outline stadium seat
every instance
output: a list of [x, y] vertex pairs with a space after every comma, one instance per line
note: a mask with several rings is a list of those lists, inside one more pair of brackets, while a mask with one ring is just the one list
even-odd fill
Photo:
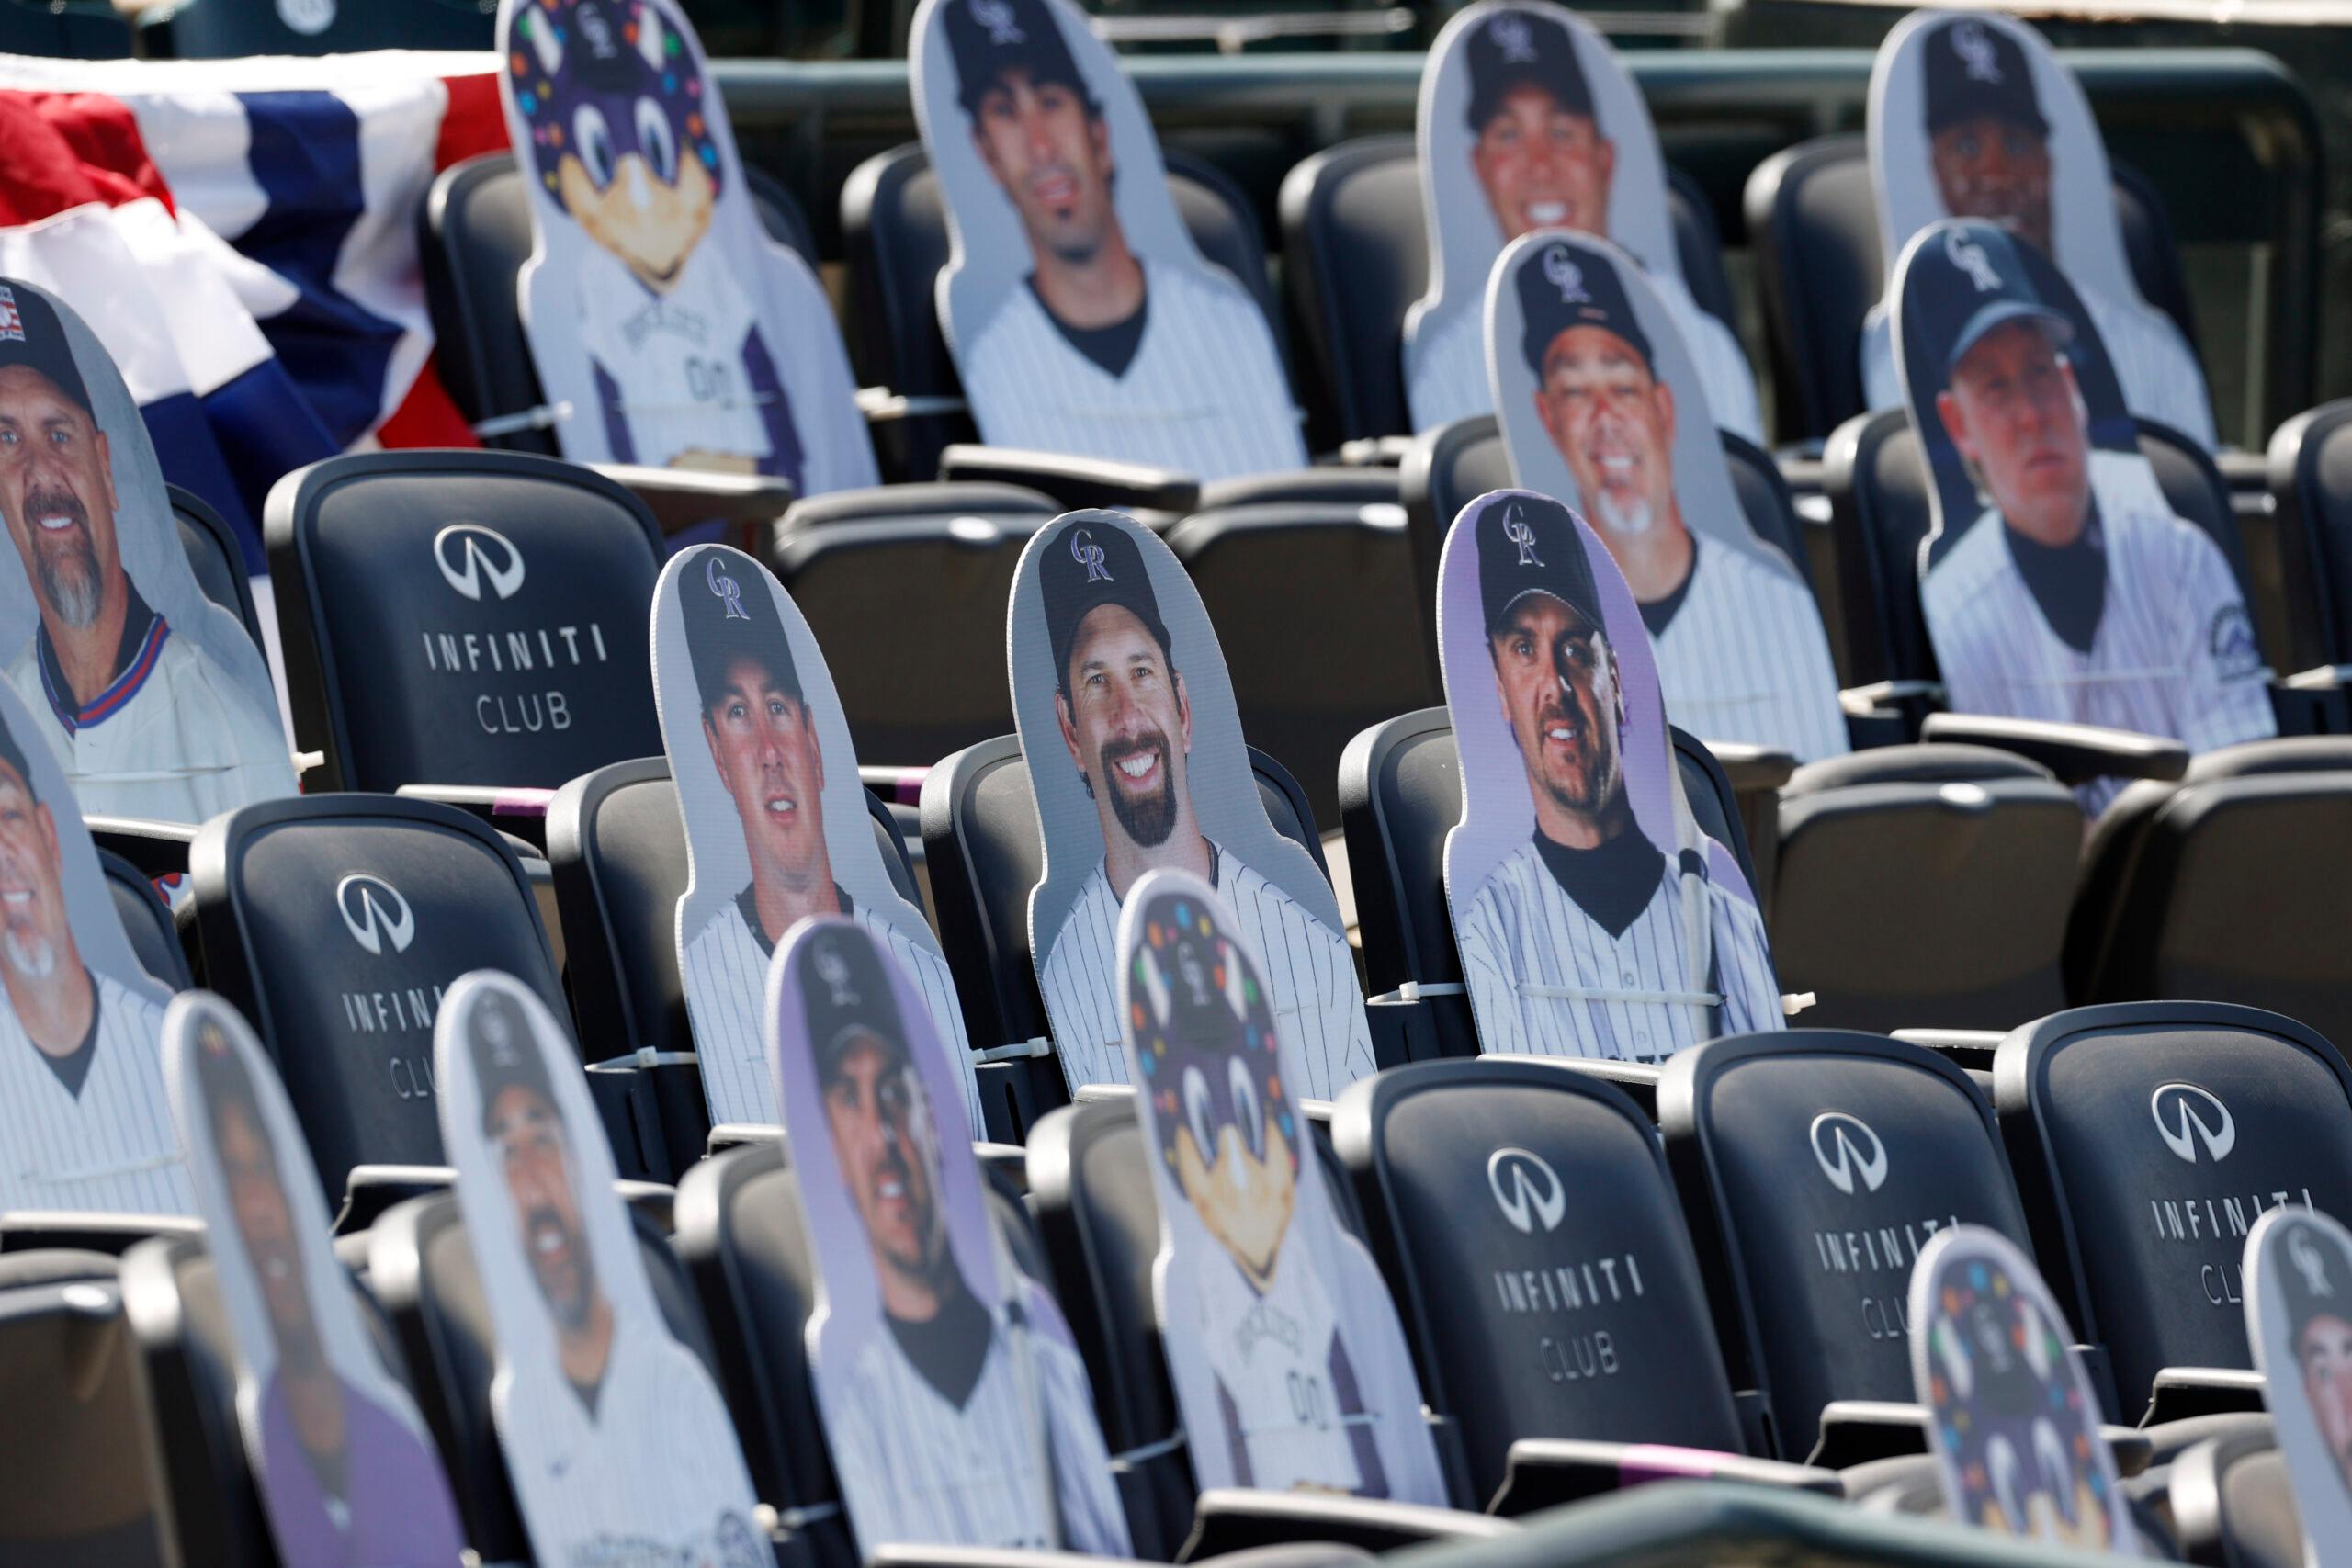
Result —
[[141, 1404], [113, 1258], [72, 1250], [38, 1250], [0, 1258], [0, 1397], [12, 1416], [0, 1435], [0, 1560], [27, 1568], [153, 1568], [189, 1560], [165, 1552], [150, 1450], [153, 1427]]
[[2188, 1449], [2169, 1469], [2168, 1494], [2175, 1531], [2184, 1561], [2223, 1568], [2295, 1568], [2308, 1560], [2286, 1457], [2272, 1433], [2260, 1427], [2245, 1427]]
[[[1745, 206], [1771, 351], [1777, 434], [1781, 442], [1821, 441], [1864, 409], [1859, 357], [1863, 319], [1883, 290], [1885, 269], [1864, 141], [1858, 133], [1806, 141], [1764, 160], [1747, 181]], [[2109, 162], [2127, 260], [2143, 298], [2172, 317], [2192, 346], [2197, 342], [2188, 290], [2168, 220], [2153, 184], [2128, 165]]]
[[[2261, 1409], [2259, 1392], [2243, 1375], [2251, 1366], [2240, 1269], [2246, 1235], [2262, 1208], [2286, 1201], [2339, 1213], [2352, 1204], [2352, 1069], [2324, 1038], [2291, 1020], [2249, 1008], [2174, 1001], [2096, 1006], [2047, 1017], [2008, 1034], [1994, 1059], [1999, 1120], [2044, 1275], [2080, 1337], [2104, 1346], [2123, 1417], [2145, 1424], [2216, 1409]], [[2199, 1378], [2198, 1369], [2238, 1369], [2240, 1378]]]
[[[1353, 1086], [1340, 1100], [1332, 1133], [1366, 1217], [1369, 1240], [1402, 1314], [1429, 1404], [1460, 1432], [1474, 1496], [1511, 1516], [1613, 1488], [1645, 1458], [1626, 1445], [1665, 1445], [1717, 1455], [1726, 1475], [1836, 1491], [1835, 1475], [1745, 1460], [1763, 1432], [1747, 1433], [1716, 1347], [1709, 1307], [1650, 1118], [1617, 1088], [1568, 1064], [1493, 1057], [1408, 1065]], [[1577, 1202], [1575, 1195], [1600, 1192], [1606, 1203]]]
[[66, 10], [41, 0], [0, 0], [0, 52], [71, 60], [108, 60], [127, 58], [132, 53], [131, 28], [123, 18], [108, 11]]
[[167, 498], [177, 524], [182, 545], [201, 592], [210, 601], [235, 615], [257, 648], [267, 647], [254, 599], [251, 580], [234, 531], [215, 509], [191, 491], [175, 485], [166, 485]]
[[[2352, 627], [2352, 400], [2338, 400], [2293, 416], [2274, 433], [2267, 453], [2271, 512], [2267, 529], [2249, 525], [2249, 555], [2256, 555], [2256, 581], [2272, 580], [2286, 614], [2290, 669], [2300, 671], [2352, 664], [2345, 633]], [[2253, 549], [2267, 534], [2268, 551]]]
[[406, 451], [340, 456], [289, 475], [272, 491], [266, 523], [298, 739], [322, 755], [311, 788], [392, 791], [411, 786], [537, 829], [536, 816], [509, 792], [551, 789], [604, 763], [661, 751], [645, 625], [664, 550], [650, 514], [626, 489], [580, 466], [517, 453]]
[[[922, 782], [920, 812], [934, 925], [957, 985], [969, 1039], [983, 1059], [979, 1071], [983, 1100], [992, 1116], [1003, 1112], [1010, 1131], [1023, 1134], [1046, 1111], [1069, 1099], [1060, 1066], [1050, 1051], [1048, 1028], [1028, 942], [1028, 901], [1044, 871], [1035, 800], [1017, 737], [1007, 735], [962, 750], [933, 766]], [[1277, 832], [1303, 846], [1329, 875], [1305, 794], [1283, 765], [1251, 747], [1250, 753], [1261, 800]]]
[[[432, 1074], [434, 1021], [442, 989], [469, 970], [490, 966], [519, 977], [561, 1015], [564, 998], [531, 885], [510, 842], [473, 816], [440, 803], [379, 795], [320, 795], [263, 803], [215, 818], [201, 829], [191, 853], [193, 897], [208, 982], [252, 1021], [286, 1085], [333, 1207], [343, 1196], [356, 1165], [437, 1166], [444, 1163]], [[591, 1086], [620, 1100], [607, 1119], [627, 1121], [628, 1074], [592, 1074]], [[633, 1153], [647, 1169], [638, 1138], [619, 1144], [625, 1172]], [[684, 1089], [699, 1100], [700, 1085], [688, 1071]]]
[[2341, 737], [2306, 737], [2214, 751], [2192, 759], [2178, 783], [2144, 782], [2127, 787], [2102, 815], [2084, 850], [2082, 874], [2067, 931], [2064, 963], [2068, 997], [2077, 1004], [2174, 998], [2239, 1003], [2286, 1013], [2333, 1043], [2352, 1040], [2352, 985], [2346, 982], [2340, 949], [2329, 937], [2346, 919], [2346, 890], [2352, 883], [2342, 859], [2352, 797], [2352, 741]]
[[[1935, 1231], [1956, 1222], [1985, 1225], [2029, 1251], [2031, 1243], [1989, 1102], [1968, 1073], [1937, 1052], [1893, 1039], [1853, 1032], [1804, 1030], [1713, 1040], [1668, 1059], [1657, 1087], [1661, 1132], [1735, 1387], [1760, 1391], [1780, 1456], [1840, 1468], [1862, 1459], [1915, 1451], [1921, 1443], [1905, 1321], [1912, 1262]], [[1855, 1410], [1853, 1401], [1905, 1405], [1897, 1414]]]
[[97, 858], [115, 907], [141, 967], [151, 976], [175, 991], [189, 988], [194, 982], [173, 910], [158, 894], [147, 874], [118, 853], [101, 848]]
[[387, 49], [487, 50], [492, 47], [496, 5], [477, 0], [288, 0], [273, 6], [253, 4], [248, 0], [183, 0], [145, 29], [152, 55], [160, 58], [199, 59], [261, 54], [313, 55]]
[[[1311, 368], [1310, 437], [1317, 447], [1412, 434], [1403, 386], [1402, 341], [1406, 311], [1428, 288], [1426, 216], [1413, 134], [1402, 133], [1358, 138], [1326, 149], [1295, 166], [1283, 183], [1280, 197], [1285, 293], [1307, 348], [1299, 363]], [[1666, 191], [1684, 280], [1701, 307], [1737, 331], [1736, 309], [1711, 205], [1695, 179], [1668, 164]]]
[[[483, 1562], [528, 1562], [530, 1554], [492, 1418], [491, 1397], [498, 1357], [490, 1312], [454, 1194], [412, 1198], [384, 1213], [368, 1232], [367, 1262], [369, 1288], [393, 1326], [417, 1399], [453, 1487], [469, 1543]], [[716, 1372], [710, 1340], [686, 1272], [653, 1223], [631, 1206], [631, 1219], [655, 1302], [670, 1334]]]

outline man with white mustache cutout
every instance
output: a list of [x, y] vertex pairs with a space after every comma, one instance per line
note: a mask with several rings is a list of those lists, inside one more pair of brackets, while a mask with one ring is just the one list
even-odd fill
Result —
[[85, 963], [70, 921], [60, 844], [51, 807], [40, 799], [28, 762], [15, 736], [0, 723], [0, 984], [9, 1003], [0, 1044], [0, 1208], [193, 1214], [196, 1201], [167, 1104], [159, 1062], [163, 1007]]
[[[13, 307], [15, 325], [0, 327], [0, 508], [40, 613], [40, 626], [6, 674], [40, 725], [86, 811], [192, 823], [294, 789], [286, 740], [276, 712], [146, 602], [122, 565], [119, 531], [122, 523], [108, 435], [98, 425], [91, 396], [56, 312], [28, 288], [0, 285], [0, 321]], [[167, 513], [130, 521], [161, 532], [164, 548], [178, 550], [176, 526]]]
[[[1654, 646], [1660, 679], [1674, 722], [1706, 739], [1783, 746], [1804, 761], [1840, 754], [1849, 749], [1817, 604], [1792, 573], [1776, 572], [1742, 549], [1702, 540], [1682, 513], [1674, 468], [1678, 420], [1689, 413], [1706, 420], [1702, 393], [1687, 411], [1657, 371], [1656, 353], [1614, 265], [1596, 249], [1559, 241], [1524, 251], [1514, 280], [1525, 318], [1521, 350], [1537, 379], [1532, 394], [1538, 419], [1570, 472], [1585, 518], [1606, 543], [1638, 602]], [[1745, 531], [1744, 516], [1727, 522]]]

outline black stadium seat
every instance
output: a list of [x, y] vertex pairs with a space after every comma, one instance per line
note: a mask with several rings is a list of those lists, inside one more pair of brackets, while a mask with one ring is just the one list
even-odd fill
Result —
[[519, 453], [408, 451], [348, 455], [313, 465], [280, 481], [269, 498], [266, 525], [297, 738], [324, 758], [311, 784], [327, 790], [444, 786], [492, 798], [500, 789], [552, 788], [603, 763], [661, 751], [645, 628], [664, 548], [652, 517], [628, 491], [584, 468]]
[[156, 57], [191, 59], [265, 54], [312, 55], [386, 49], [488, 50], [493, 42], [496, 5], [476, 0], [287, 0], [266, 6], [249, 0], [182, 0], [149, 28], [150, 50]]
[[167, 498], [176, 523], [181, 542], [199, 588], [205, 597], [235, 615], [257, 648], [266, 646], [253, 595], [251, 579], [233, 530], [216, 510], [192, 492], [175, 485], [166, 485]]
[[101, 848], [98, 854], [100, 869], [135, 957], [147, 975], [176, 992], [193, 985], [190, 969], [173, 911], [161, 897], [146, 874], [119, 853]]
[[[1309, 408], [1328, 400], [1336, 423], [1330, 431], [1309, 430], [1317, 446], [1412, 434], [1403, 386], [1402, 346], [1406, 312], [1429, 287], [1426, 218], [1413, 135], [1398, 133], [1356, 139], [1325, 149], [1295, 166], [1283, 183], [1280, 199], [1285, 289], [1319, 383]], [[1736, 309], [1711, 205], [1696, 181], [1670, 164], [1666, 167], [1668, 205], [1682, 275], [1699, 306], [1737, 331]]]
[[2273, 543], [2265, 575], [2275, 580], [2287, 623], [2292, 671], [2352, 664], [2352, 400], [2337, 400], [2293, 416], [2274, 433], [2268, 449]]
[[2177, 1538], [2186, 1561], [2237, 1568], [2295, 1568], [2308, 1561], [2286, 1456], [2278, 1447], [2275, 1434], [2262, 1427], [2243, 1427], [2188, 1449], [2170, 1468], [2167, 1494]]

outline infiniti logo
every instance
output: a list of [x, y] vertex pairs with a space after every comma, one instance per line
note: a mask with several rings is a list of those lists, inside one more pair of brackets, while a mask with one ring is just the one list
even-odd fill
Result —
[[479, 524], [460, 523], [445, 526], [433, 539], [433, 551], [436, 566], [452, 589], [469, 601], [481, 602], [484, 579], [499, 601], [510, 598], [520, 589], [525, 578], [525, 562], [517, 547], [501, 533]]
[[2234, 1120], [2224, 1103], [2210, 1090], [2188, 1082], [2167, 1082], [2157, 1087], [2151, 1097], [2151, 1112], [2158, 1132], [2169, 1150], [2186, 1163], [2198, 1163], [2197, 1145], [2201, 1141], [2208, 1159], [2217, 1164], [2233, 1151], [2235, 1140]]
[[359, 873], [346, 875], [336, 886], [335, 899], [341, 918], [355, 941], [369, 954], [381, 956], [388, 938], [394, 954], [407, 951], [414, 937], [414, 917], [405, 897], [387, 881], [371, 874]]
[[1566, 1195], [1564, 1187], [1553, 1168], [1537, 1154], [1517, 1146], [1496, 1148], [1487, 1164], [1487, 1181], [1506, 1220], [1521, 1234], [1533, 1235], [1539, 1223], [1546, 1234], [1557, 1228], [1565, 1214]]
[[1888, 1156], [1882, 1140], [1867, 1123], [1849, 1113], [1832, 1111], [1820, 1113], [1811, 1124], [1810, 1141], [1816, 1161], [1832, 1185], [1844, 1194], [1854, 1195], [1858, 1176], [1865, 1192], [1876, 1192], [1887, 1177]]

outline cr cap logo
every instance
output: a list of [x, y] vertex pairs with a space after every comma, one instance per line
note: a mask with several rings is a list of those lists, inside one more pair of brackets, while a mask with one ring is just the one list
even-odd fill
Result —
[[1506, 1220], [1522, 1235], [1534, 1235], [1538, 1224], [1547, 1234], [1557, 1228], [1565, 1216], [1566, 1196], [1564, 1186], [1554, 1168], [1537, 1154], [1517, 1146], [1502, 1146], [1491, 1153], [1487, 1172], [1491, 1190]]
[[1979, 293], [1998, 291], [2002, 281], [1982, 244], [1965, 238], [1960, 231], [1947, 231], [1945, 248], [1948, 260], [1966, 276]]
[[1810, 1142], [1815, 1159], [1831, 1184], [1843, 1194], [1854, 1195], [1858, 1179], [1864, 1192], [1875, 1192], [1883, 1186], [1888, 1172], [1888, 1156], [1883, 1141], [1866, 1122], [1848, 1112], [1831, 1111], [1816, 1116], [1810, 1127]]
[[2158, 1132], [2167, 1147], [2185, 1163], [2196, 1164], [2198, 1145], [2201, 1142], [2208, 1160], [2217, 1163], [2227, 1156], [2235, 1145], [2234, 1120], [2224, 1103], [2212, 1092], [2194, 1084], [2175, 1081], [2159, 1085], [2151, 1096], [2150, 1109]]
[[741, 619], [748, 622], [752, 619], [741, 603], [741, 585], [735, 578], [721, 571], [719, 556], [715, 552], [707, 558], [706, 581], [710, 592], [722, 602], [722, 620]]
[[387, 939], [394, 953], [405, 952], [413, 941], [415, 928], [413, 913], [404, 897], [390, 883], [372, 874], [357, 873], [345, 876], [336, 886], [334, 897], [341, 918], [355, 941], [370, 955], [382, 956]]
[[1583, 286], [1581, 267], [1566, 246], [1555, 245], [1546, 249], [1542, 263], [1544, 277], [1558, 288], [1562, 302], [1567, 304], [1590, 303], [1590, 296]]
[[2288, 1233], [2285, 1247], [2289, 1261], [2301, 1278], [2308, 1292], [2312, 1296], [2333, 1298], [2334, 1293], [2324, 1257], [2311, 1229], [2300, 1226]]
[[1114, 581], [1113, 576], [1104, 566], [1105, 553], [1102, 547], [1093, 543], [1089, 530], [1080, 529], [1071, 536], [1070, 548], [1071, 557], [1087, 569], [1087, 583], [1102, 581]]
[[845, 1007], [858, 1004], [860, 998], [854, 986], [849, 964], [841, 953], [829, 945], [817, 950], [812, 962], [816, 974], [828, 988], [831, 1007]]
[[526, 565], [518, 548], [502, 534], [480, 524], [459, 523], [443, 527], [432, 541], [435, 565], [451, 588], [469, 601], [481, 602], [485, 581], [498, 601], [508, 599], [522, 587]]
[[1521, 64], [1534, 64], [1538, 59], [1528, 18], [1519, 13], [1504, 12], [1495, 17], [1488, 24], [1488, 35], [1500, 51], [1505, 63]]
[[1026, 35], [1020, 26], [1011, 5], [1005, 0], [971, 0], [970, 10], [974, 18], [988, 31], [990, 45], [1001, 48], [1026, 41]]
[[2003, 79], [1995, 45], [1981, 23], [1973, 19], [1967, 19], [1955, 24], [1949, 31], [1953, 52], [1962, 60], [1965, 73], [1971, 80], [1998, 85]]
[[1535, 554], [1536, 536], [1532, 528], [1525, 520], [1519, 502], [1510, 502], [1507, 510], [1502, 531], [1505, 538], [1516, 546], [1519, 553], [1515, 566], [1543, 568], [1544, 564]]

